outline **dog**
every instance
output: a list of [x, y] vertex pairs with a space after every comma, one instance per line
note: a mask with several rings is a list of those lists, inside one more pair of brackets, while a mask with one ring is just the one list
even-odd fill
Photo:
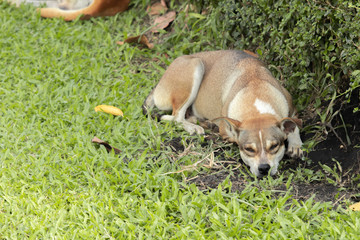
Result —
[[[167, 69], [157, 85], [151, 92], [144, 102], [142, 111], [147, 114], [149, 110], [156, 106], [159, 110], [172, 111], [172, 115], [163, 115], [160, 120], [168, 120], [181, 123], [184, 129], [191, 134], [204, 134], [204, 128], [194, 123], [204, 120], [212, 120], [219, 128], [219, 132], [223, 139], [238, 144], [241, 158], [250, 168], [251, 172], [258, 177], [273, 175], [277, 172], [279, 161], [283, 158], [285, 151], [285, 139], [288, 143], [287, 153], [292, 157], [299, 157], [303, 156], [302, 143], [299, 132], [302, 121], [296, 117], [296, 111], [293, 105], [291, 95], [272, 75], [261, 60], [247, 51], [229, 50], [203, 52], [179, 57], [174, 60]], [[192, 113], [188, 119], [185, 118], [188, 108]]]
[[48, 8], [40, 8], [36, 10], [40, 12], [41, 17], [48, 18], [62, 18], [66, 21], [72, 21], [78, 18], [82, 20], [86, 20], [94, 17], [113, 16], [121, 12], [125, 11], [128, 7], [130, 0], [58, 0], [59, 4], [57, 8], [52, 7]]

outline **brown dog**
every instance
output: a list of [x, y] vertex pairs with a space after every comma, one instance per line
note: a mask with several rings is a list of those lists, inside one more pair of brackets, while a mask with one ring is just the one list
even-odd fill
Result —
[[190, 107], [194, 116], [201, 120], [207, 119], [212, 120], [218, 124], [220, 133], [224, 139], [235, 142], [239, 145], [241, 158], [250, 168], [251, 172], [257, 176], [263, 176], [269, 174], [274, 175], [277, 171], [278, 165], [285, 152], [284, 140], [288, 139], [288, 152], [290, 156], [297, 157], [302, 155], [302, 142], [300, 138], [298, 126], [301, 126], [301, 120], [295, 117], [296, 111], [292, 103], [292, 99], [287, 90], [283, 88], [261, 61], [245, 52], [225, 50], [223, 51], [204, 52], [177, 58], [168, 68], [158, 84], [146, 99], [143, 106], [144, 112], [155, 106], [162, 110], [172, 110], [172, 115], [165, 115], [160, 118], [164, 120], [171, 120], [181, 123], [186, 131], [193, 133], [204, 134], [203, 128], [185, 119], [185, 113]]
[[[130, 0], [69, 0], [61, 0], [59, 7], [61, 8], [40, 8], [40, 16], [47, 18], [62, 18], [67, 21], [76, 20], [80, 15], [83, 20], [93, 17], [112, 16], [120, 12], [125, 11], [128, 7]], [[73, 10], [77, 8], [79, 10]]]

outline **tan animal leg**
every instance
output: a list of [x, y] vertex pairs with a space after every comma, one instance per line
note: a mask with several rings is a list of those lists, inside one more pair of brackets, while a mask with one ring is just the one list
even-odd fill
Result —
[[77, 10], [73, 10], [69, 11], [56, 8], [43, 8], [37, 9], [42, 17], [49, 18], [62, 18], [66, 21], [71, 21], [76, 19], [81, 15], [80, 19], [84, 20], [89, 19], [92, 17], [113, 16], [118, 13], [125, 11], [128, 7], [130, 0], [94, 0], [90, 5], [84, 8]]
[[176, 59], [169, 67], [153, 92], [147, 99], [145, 102], [148, 106], [154, 105], [161, 110], [172, 110], [172, 115], [165, 115], [161, 117], [161, 120], [168, 120], [182, 123], [185, 130], [192, 134], [195, 132], [198, 134], [204, 134], [204, 128], [185, 120], [185, 116], [186, 110], [192, 105], [196, 98], [205, 70], [201, 59], [188, 56], [183, 56]]

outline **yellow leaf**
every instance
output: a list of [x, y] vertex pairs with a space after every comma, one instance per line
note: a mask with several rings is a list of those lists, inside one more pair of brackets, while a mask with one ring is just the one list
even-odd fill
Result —
[[349, 206], [350, 209], [356, 211], [360, 211], [360, 202], [353, 204]]
[[111, 114], [117, 116], [123, 116], [123, 112], [118, 108], [113, 106], [105, 105], [99, 105], [95, 107], [95, 111], [97, 112], [99, 111]]

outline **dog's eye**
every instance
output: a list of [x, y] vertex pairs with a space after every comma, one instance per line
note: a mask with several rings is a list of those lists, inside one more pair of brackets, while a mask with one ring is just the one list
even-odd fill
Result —
[[255, 150], [253, 148], [249, 147], [245, 147], [244, 149], [246, 149], [244, 150], [250, 153], [255, 153]]
[[276, 149], [279, 145], [278, 143], [274, 144], [271, 145], [269, 150], [272, 151]]

